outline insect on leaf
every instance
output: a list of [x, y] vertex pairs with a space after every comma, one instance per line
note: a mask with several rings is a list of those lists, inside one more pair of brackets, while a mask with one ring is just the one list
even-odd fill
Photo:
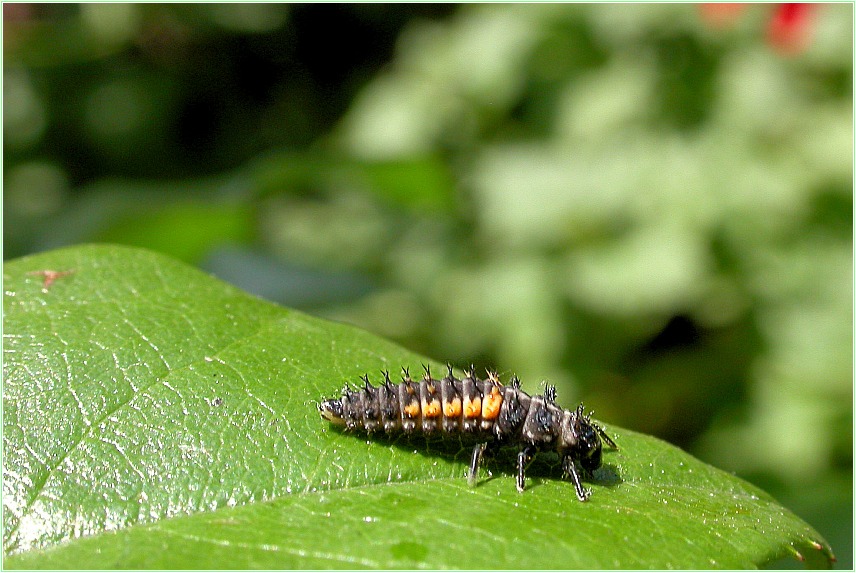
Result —
[[[4, 265], [3, 520], [6, 569], [407, 568], [754, 568], [783, 556], [800, 554], [809, 566], [828, 566], [832, 552], [817, 532], [762, 491], [659, 440], [600, 422], [621, 449], [603, 449], [603, 464], [586, 482], [592, 498], [581, 504], [557, 463], [532, 464], [524, 493], [516, 491], [514, 469], [498, 458], [473, 488], [465, 478], [471, 451], [457, 444], [375, 438], [337, 430], [319, 416], [318, 403], [364, 373], [437, 364], [361, 330], [315, 318], [260, 300], [179, 262], [148, 251], [111, 246], [80, 246], [17, 259]], [[73, 271], [56, 277], [47, 288], [43, 272]]]

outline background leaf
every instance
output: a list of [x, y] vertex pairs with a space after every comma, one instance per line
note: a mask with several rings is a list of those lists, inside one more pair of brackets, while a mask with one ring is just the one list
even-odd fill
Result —
[[[822, 538], [810, 527], [758, 489], [654, 438], [608, 426], [622, 450], [610, 451], [589, 485], [594, 493], [589, 503], [581, 504], [548, 455], [533, 466], [525, 494], [517, 494], [508, 461], [501, 458], [486, 467], [494, 473], [471, 490], [463, 478], [467, 460], [465, 445], [406, 440], [371, 440], [341, 433], [319, 419], [314, 401], [337, 393], [344, 381], [356, 382], [360, 373], [419, 366], [425, 359], [353, 327], [316, 319], [257, 299], [176, 261], [150, 252], [111, 246], [85, 246], [26, 257], [4, 267], [4, 546], [8, 568], [265, 568], [445, 568], [652, 568], [752, 567], [798, 551], [814, 566], [828, 565], [832, 553]], [[73, 271], [46, 285], [39, 271]]]

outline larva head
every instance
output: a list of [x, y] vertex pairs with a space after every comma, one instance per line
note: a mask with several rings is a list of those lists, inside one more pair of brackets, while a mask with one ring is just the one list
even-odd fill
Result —
[[584, 469], [591, 471], [598, 469], [601, 465], [602, 453], [602, 444], [597, 432], [593, 426], [588, 420], [578, 417], [576, 421], [576, 429], [577, 443], [575, 447], [577, 454], [577, 458]]
[[562, 422], [562, 445], [566, 454], [577, 460], [586, 471], [593, 471], [599, 468], [602, 462], [602, 450], [604, 441], [613, 448], [617, 448], [614, 442], [595, 424], [583, 412], [582, 404], [574, 411], [565, 410]]
[[322, 402], [318, 405], [319, 412], [324, 419], [332, 423], [339, 425], [345, 425], [345, 421], [343, 415], [343, 407], [341, 399], [329, 399]]

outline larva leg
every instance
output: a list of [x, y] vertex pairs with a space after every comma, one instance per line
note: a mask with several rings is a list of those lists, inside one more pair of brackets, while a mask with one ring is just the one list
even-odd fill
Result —
[[488, 444], [485, 442], [476, 445], [473, 451], [468, 474], [468, 485], [471, 487], [475, 486], [478, 478], [478, 469]]
[[591, 493], [583, 487], [581, 480], [572, 456], [567, 455], [562, 459], [563, 470], [570, 478], [574, 485], [577, 496], [580, 501], [586, 501]]
[[518, 454], [517, 492], [523, 492], [525, 487], [525, 469], [534, 456], [537, 450], [533, 445], [527, 445]]

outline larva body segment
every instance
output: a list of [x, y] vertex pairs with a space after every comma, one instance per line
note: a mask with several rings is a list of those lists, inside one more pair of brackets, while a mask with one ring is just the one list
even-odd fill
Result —
[[469, 483], [475, 483], [481, 459], [504, 446], [518, 446], [517, 490], [524, 491], [525, 468], [538, 451], [555, 451], [560, 455], [564, 472], [572, 481], [579, 499], [584, 502], [590, 494], [582, 485], [579, 473], [588, 473], [601, 466], [602, 441], [617, 450], [613, 440], [584, 413], [582, 404], [575, 410], [563, 409], [555, 403], [555, 387], [547, 386], [545, 394], [531, 396], [520, 389], [520, 381], [513, 376], [509, 385], [503, 385], [495, 373], [489, 372], [486, 380], [479, 379], [471, 368], [462, 379], [456, 379], [450, 366], [447, 375], [439, 380], [432, 378], [428, 369], [420, 380], [414, 381], [406, 369], [399, 384], [392, 383], [387, 372], [383, 374], [385, 379], [377, 388], [371, 385], [367, 376], [363, 377], [364, 385], [361, 389], [344, 389], [341, 397], [324, 400], [318, 406], [323, 419], [351, 430], [363, 430], [369, 433], [381, 430], [391, 435], [398, 432], [449, 435], [468, 434], [480, 441], [473, 451], [469, 472]]

